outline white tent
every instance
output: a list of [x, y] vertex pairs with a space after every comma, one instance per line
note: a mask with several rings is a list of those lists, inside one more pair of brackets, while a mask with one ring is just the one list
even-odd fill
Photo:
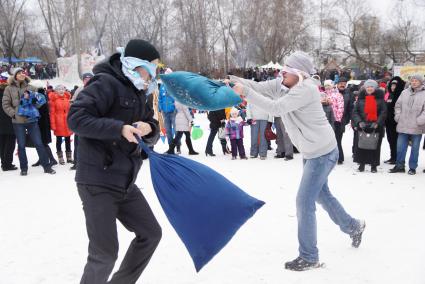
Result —
[[283, 66], [278, 63], [274, 64], [275, 65], [271, 68], [282, 70], [283, 68]]
[[274, 64], [275, 65], [271, 60], [268, 64], [261, 66], [261, 68], [266, 69], [270, 68], [274, 68]]

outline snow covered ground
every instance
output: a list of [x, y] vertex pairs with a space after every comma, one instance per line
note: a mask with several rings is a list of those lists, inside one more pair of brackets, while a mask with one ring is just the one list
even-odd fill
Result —
[[[207, 157], [203, 154], [209, 132], [206, 115], [197, 115], [196, 121], [204, 130], [204, 136], [199, 140], [194, 141], [194, 148], [202, 154], [192, 158], [211, 167], [224, 175], [252, 195], [267, 202], [253, 218], [247, 222], [227, 246], [200, 273], [196, 274], [189, 255], [166, 219], [152, 188], [148, 165], [144, 165], [137, 182], [150, 204], [163, 229], [163, 238], [149, 265], [138, 283], [155, 284], [225, 284], [337, 283], [352, 284], [364, 283], [425, 284], [425, 212], [423, 204], [425, 199], [425, 174], [421, 173], [425, 166], [425, 152], [421, 150], [418, 173], [415, 177], [404, 174], [388, 174], [389, 165], [380, 165], [378, 174], [371, 174], [368, 166], [365, 173], [357, 173], [351, 159], [352, 130], [348, 130], [343, 140], [347, 163], [336, 167], [330, 178], [331, 191], [337, 196], [348, 212], [358, 218], [364, 218], [367, 224], [363, 242], [359, 249], [352, 249], [348, 236], [339, 231], [319, 205], [317, 210], [318, 228], [318, 243], [321, 261], [327, 263], [325, 268], [304, 272], [292, 272], [284, 269], [284, 262], [297, 256], [297, 241], [295, 207], [295, 196], [302, 171], [300, 154], [291, 162], [273, 159], [274, 151], [269, 151], [267, 160], [254, 159], [233, 161], [227, 156], [222, 155], [218, 139], [214, 144], [215, 157]], [[57, 174], [53, 176], [43, 174], [41, 168], [30, 168], [28, 177], [20, 177], [18, 172], [0, 172], [0, 284], [31, 284], [46, 283], [57, 284], [78, 283], [86, 260], [88, 240], [86, 236], [83, 212], [73, 179], [74, 174], [68, 166], [56, 166]], [[120, 243], [120, 262], [133, 236], [118, 224]], [[381, 159], [388, 158], [389, 148], [384, 140]], [[29, 148], [29, 163], [36, 162], [36, 152]], [[155, 150], [162, 152], [167, 148], [160, 140]], [[245, 148], [249, 152], [249, 132], [246, 128]], [[182, 146], [183, 155], [187, 157], [187, 148]]]

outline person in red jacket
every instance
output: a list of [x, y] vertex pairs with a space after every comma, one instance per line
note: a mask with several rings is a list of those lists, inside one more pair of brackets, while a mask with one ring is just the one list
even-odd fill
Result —
[[71, 96], [69, 92], [67, 92], [65, 86], [60, 85], [55, 87], [54, 91], [49, 93], [49, 101], [50, 115], [51, 127], [56, 137], [56, 146], [58, 158], [61, 165], [65, 164], [61, 145], [63, 140], [65, 140], [65, 144], [66, 152], [67, 163], [73, 163], [72, 157], [71, 142], [70, 138], [72, 134], [71, 130], [68, 128], [67, 119], [68, 114], [70, 106], [70, 100]]

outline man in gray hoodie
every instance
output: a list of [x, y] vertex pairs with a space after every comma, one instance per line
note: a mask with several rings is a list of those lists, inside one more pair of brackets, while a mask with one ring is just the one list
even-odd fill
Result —
[[265, 82], [258, 83], [233, 76], [230, 76], [230, 80], [237, 84], [232, 88], [251, 104], [263, 109], [272, 115], [281, 117], [286, 127], [290, 139], [303, 155], [303, 173], [296, 200], [298, 226], [299, 256], [294, 260], [285, 263], [285, 268], [291, 270], [302, 271], [314, 268], [320, 267], [317, 245], [316, 210], [315, 202], [321, 204], [335, 223], [339, 226], [342, 231], [351, 237], [353, 247], [359, 247], [366, 222], [351, 217], [331, 193], [328, 186], [328, 176], [336, 164], [339, 156], [334, 132], [327, 120], [320, 101], [320, 94], [318, 88], [319, 82], [309, 76], [314, 73], [314, 69], [311, 57], [304, 52], [296, 51], [286, 60], [282, 78]]

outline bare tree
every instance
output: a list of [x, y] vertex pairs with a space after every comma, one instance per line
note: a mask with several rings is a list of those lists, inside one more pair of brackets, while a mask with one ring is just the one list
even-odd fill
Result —
[[66, 41], [66, 37], [70, 35], [71, 31], [71, 27], [68, 15], [70, 11], [67, 11], [68, 6], [66, 4], [66, 0], [38, 0], [38, 2], [44, 22], [48, 31], [49, 37], [54, 50], [57, 57], [60, 57]]
[[25, 45], [25, 38], [26, 32], [25, 27], [24, 6], [27, 0], [0, 0], [0, 35], [3, 49], [7, 58], [11, 61], [12, 56], [19, 57]]
[[340, 0], [335, 3], [338, 15], [343, 15], [342, 17], [334, 18], [328, 21], [325, 27], [335, 34], [337, 41], [341, 40], [343, 45], [333, 43], [333, 48], [334, 50], [343, 52], [370, 67], [381, 68], [382, 64], [375, 62], [376, 56], [372, 56], [381, 51], [379, 42], [382, 35], [381, 31], [379, 28], [379, 19], [370, 15], [367, 10], [364, 1], [360, 0]]

